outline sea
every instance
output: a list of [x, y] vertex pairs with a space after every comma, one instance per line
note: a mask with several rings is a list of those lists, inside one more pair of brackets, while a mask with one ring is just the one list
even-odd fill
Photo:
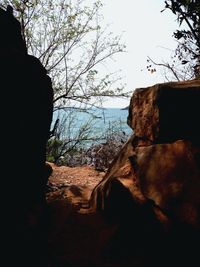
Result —
[[87, 139], [87, 135], [90, 136], [90, 141], [84, 143], [88, 145], [92, 142], [100, 142], [104, 140], [109, 134], [118, 135], [122, 134], [126, 138], [132, 134], [133, 130], [129, 127], [127, 123], [128, 113], [128, 109], [112, 108], [96, 108], [88, 109], [87, 113], [83, 111], [72, 108], [67, 108], [64, 110], [59, 110], [54, 113], [53, 117], [52, 128], [57, 118], [61, 123], [62, 127], [61, 131], [62, 138], [77, 138], [81, 133], [83, 138]]

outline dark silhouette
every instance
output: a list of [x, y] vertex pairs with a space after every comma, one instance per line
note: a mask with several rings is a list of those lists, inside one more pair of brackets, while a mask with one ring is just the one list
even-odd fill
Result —
[[32, 267], [47, 266], [47, 240], [45, 235], [47, 218], [45, 192], [47, 180], [47, 174], [45, 173], [46, 151], [46, 145], [49, 135], [53, 109], [53, 93], [51, 80], [46, 71], [38, 59], [27, 54], [26, 44], [22, 37], [20, 24], [12, 14], [12, 7], [8, 6], [7, 10], [0, 9], [0, 61], [1, 113], [1, 128], [0, 132], [1, 148], [1, 223], [1, 239], [3, 248], [2, 255], [5, 261], [3, 266], [21, 266]]

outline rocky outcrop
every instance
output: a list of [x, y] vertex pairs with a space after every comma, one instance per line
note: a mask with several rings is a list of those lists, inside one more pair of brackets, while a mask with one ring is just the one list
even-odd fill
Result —
[[[154, 86], [135, 90], [131, 99], [129, 110], [128, 124], [133, 128], [134, 134], [127, 142], [114, 160], [104, 178], [93, 190], [90, 200], [91, 209], [101, 213], [111, 222], [118, 222], [122, 228], [130, 227], [130, 221], [133, 228], [137, 227], [139, 239], [146, 246], [151, 238], [151, 245], [160, 256], [169, 259], [159, 264], [163, 266], [169, 266], [173, 260], [174, 265], [187, 263], [193, 265], [196, 259], [199, 263], [198, 252], [194, 243], [200, 236], [200, 149], [199, 141], [200, 131], [198, 123], [199, 118], [200, 80], [189, 81], [158, 84]], [[155, 260], [162, 260], [157, 256], [153, 256], [153, 249], [147, 246], [145, 250], [147, 254], [150, 253], [152, 262], [155, 266]], [[163, 246], [158, 246], [161, 237]]]
[[150, 141], [152, 143], [163, 143], [172, 142], [181, 139], [199, 142], [200, 129], [198, 121], [199, 121], [200, 108], [199, 104], [200, 98], [200, 80], [190, 80], [192, 81], [166, 83], [162, 84], [156, 84], [155, 86], [146, 88], [140, 88], [135, 90], [130, 102], [128, 121], [129, 126], [133, 129], [136, 136], [142, 139]]
[[185, 223], [196, 228], [200, 228], [200, 195], [199, 197], [200, 189], [200, 164], [199, 160], [200, 152], [200, 148], [195, 147], [191, 142], [180, 140], [172, 143], [152, 145], [145, 147], [137, 147], [135, 150], [135, 156], [134, 160], [137, 166], [135, 164], [136, 174], [141, 191], [146, 198], [153, 200], [155, 204], [159, 206], [169, 217]]
[[46, 142], [48, 140], [53, 108], [53, 92], [50, 78], [45, 69], [37, 58], [28, 55], [25, 43], [22, 37], [20, 24], [12, 14], [12, 8], [9, 6], [6, 11], [0, 8], [0, 32], [1, 40], [0, 45], [1, 105], [1, 126], [0, 139], [2, 143], [1, 150], [1, 167], [2, 175], [1, 184], [4, 192], [1, 195], [1, 239], [3, 246], [3, 250], [2, 255], [5, 257], [4, 266], [10, 266], [16, 265], [21, 266], [46, 266], [46, 258], [47, 242], [45, 234], [46, 208], [46, 197], [45, 193], [47, 180], [50, 173], [46, 168]]
[[[200, 81], [194, 79], [193, 81], [158, 84], [154, 86], [135, 90], [132, 97], [130, 107], [128, 121], [129, 125], [133, 128], [134, 133], [123, 147], [119, 154], [114, 160], [104, 178], [94, 190], [91, 197], [91, 205], [103, 211], [104, 207], [104, 202], [109, 195], [110, 185], [114, 180], [118, 180], [129, 189], [135, 199], [140, 202], [145, 199], [150, 199], [154, 201], [156, 205], [165, 210], [172, 208], [172, 202], [177, 202], [180, 194], [181, 196], [181, 201], [189, 203], [193, 202], [192, 206], [199, 207], [198, 193], [200, 189], [199, 178], [199, 160], [200, 152], [198, 144], [198, 107], [197, 100], [200, 100]], [[186, 194], [188, 199], [183, 201], [183, 194]], [[191, 194], [193, 196], [191, 201]]]

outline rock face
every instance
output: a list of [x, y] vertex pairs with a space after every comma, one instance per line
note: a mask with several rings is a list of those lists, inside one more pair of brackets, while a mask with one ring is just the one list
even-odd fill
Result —
[[172, 143], [164, 144], [160, 144], [144, 147], [137, 147], [135, 152], [136, 156], [135, 160], [137, 165], [136, 170], [137, 176], [139, 180], [140, 189], [146, 198], [151, 199], [167, 214], [180, 221], [191, 225], [196, 228], [200, 228], [200, 220], [199, 216], [200, 212], [200, 167], [199, 163], [200, 150], [193, 146], [191, 142], [181, 140]]
[[[141, 202], [145, 202], [145, 199], [151, 199], [157, 205], [167, 213], [173, 214], [173, 218], [179, 216], [179, 220], [189, 223], [196, 227], [200, 227], [199, 214], [200, 170], [200, 149], [198, 139], [199, 130], [198, 123], [200, 95], [200, 80], [194, 80], [192, 81], [160, 84], [150, 87], [135, 90], [132, 97], [129, 112], [128, 123], [134, 129], [134, 134], [126, 143], [110, 167], [104, 178], [94, 190], [91, 197], [91, 205], [100, 210], [105, 210], [105, 203], [110, 196], [113, 181], [118, 181], [130, 191], [135, 201]], [[119, 192], [117, 197], [120, 198]]]
[[[154, 86], [134, 90], [129, 109], [128, 124], [133, 128], [134, 134], [127, 142], [114, 160], [102, 181], [94, 188], [90, 199], [91, 209], [101, 213], [112, 222], [118, 222], [126, 228], [137, 227], [138, 231], [137, 237], [145, 246], [151, 238], [151, 245], [157, 252], [157, 256], [153, 256], [154, 252], [149, 245], [145, 249], [145, 254], [151, 255], [152, 264], [156, 265], [156, 260], [160, 261], [162, 257], [168, 260], [157, 265], [169, 266], [172, 260], [174, 265], [187, 264], [195, 265], [195, 260], [199, 261], [198, 252], [194, 243], [200, 236], [200, 146], [199, 142], [200, 130], [198, 123], [200, 111], [200, 80], [158, 84]], [[162, 238], [162, 247], [158, 245]]]
[[200, 105], [199, 107], [200, 95], [200, 80], [192, 80], [192, 81], [158, 84], [152, 87], [136, 89], [132, 97], [130, 104], [128, 122], [129, 126], [134, 129], [134, 132], [137, 137], [147, 140], [153, 143], [163, 143], [172, 142], [181, 139], [199, 142], [200, 129], [198, 121], [199, 121]]
[[2, 213], [2, 226], [3, 232], [1, 236], [5, 243], [2, 255], [6, 256], [5, 266], [13, 266], [12, 260], [15, 259], [15, 265], [22, 266], [45, 266], [45, 251], [46, 247], [45, 234], [45, 216], [46, 204], [45, 193], [47, 180], [47, 176], [45, 167], [46, 155], [46, 142], [48, 140], [53, 108], [53, 92], [50, 78], [45, 69], [37, 58], [28, 55], [25, 43], [22, 37], [20, 24], [14, 17], [12, 13], [12, 8], [8, 6], [7, 10], [0, 9], [0, 37], [1, 35], [0, 50], [1, 100], [1, 131], [0, 136], [2, 143], [1, 149], [2, 179], [1, 178], [2, 187], [6, 192], [1, 193]]

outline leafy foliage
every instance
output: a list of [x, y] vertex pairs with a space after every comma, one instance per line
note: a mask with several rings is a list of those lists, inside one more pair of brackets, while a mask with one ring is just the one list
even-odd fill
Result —
[[[74, 110], [69, 109], [69, 110], [63, 113], [63, 115], [58, 114], [55, 122], [54, 127], [51, 132], [51, 135], [47, 145], [47, 160], [55, 163], [60, 165], [61, 164], [70, 165], [77, 164], [73, 158], [79, 156], [87, 142], [98, 140], [101, 137], [93, 135], [91, 130], [93, 121], [92, 119], [86, 120], [83, 124], [82, 122], [77, 130], [76, 116]], [[80, 164], [83, 161], [78, 160]]]
[[172, 57], [172, 63], [158, 63], [154, 62], [151, 58], [148, 58], [148, 70], [152, 72], [156, 71], [155, 66], [160, 66], [165, 68], [169, 70], [172, 75], [172, 79], [179, 80], [188, 80], [200, 77], [200, 4], [199, 0], [166, 0], [165, 3], [165, 8], [161, 12], [167, 9], [171, 11], [177, 18], [179, 29], [173, 32], [173, 36], [177, 42], [177, 47]]
[[[89, 120], [89, 125], [87, 120], [84, 122], [84, 115], [79, 112], [79, 116], [83, 118], [78, 122], [82, 122], [78, 131], [77, 130], [77, 126], [74, 122], [74, 112], [69, 109], [67, 114], [71, 119], [68, 118], [67, 122], [71, 121], [70, 126], [65, 122], [66, 118], [66, 113], [58, 113], [58, 117], [56, 119], [56, 123], [61, 120], [60, 124], [52, 130], [52, 134], [49, 140], [47, 147], [47, 160], [56, 163], [57, 165], [78, 166], [82, 165], [87, 164], [94, 166], [97, 170], [105, 170], [109, 165], [113, 159], [113, 158], [120, 149], [123, 144], [127, 139], [129, 135], [129, 132], [125, 132], [127, 128], [124, 128], [125, 121], [119, 120], [110, 121], [106, 124], [105, 129], [102, 128], [102, 124], [99, 128], [97, 125], [92, 126], [93, 130], [91, 132], [91, 124], [96, 123], [93, 119]], [[93, 116], [93, 113], [87, 115], [86, 117]], [[103, 117], [99, 117], [99, 120], [103, 120]]]
[[[102, 5], [100, 1], [90, 1], [90, 6], [86, 0], [36, 0], [32, 1], [26, 0], [21, 1], [17, 0], [1, 0], [0, 6], [4, 8], [9, 4], [13, 7], [15, 16], [21, 21], [22, 30], [22, 34], [26, 42], [29, 53], [39, 58], [51, 78], [54, 91], [54, 111], [71, 107], [87, 112], [88, 106], [101, 106], [105, 97], [129, 97], [129, 93], [124, 93], [124, 86], [121, 82], [118, 72], [110, 73], [105, 67], [109, 60], [113, 60], [115, 55], [119, 53], [125, 52], [125, 46], [121, 41], [121, 36], [114, 36], [109, 30], [107, 26], [103, 27], [101, 26], [103, 19], [101, 12]], [[57, 162], [59, 158], [68, 153], [77, 147], [79, 143], [92, 138], [89, 134], [90, 130], [91, 122], [89, 121], [79, 129], [79, 133], [74, 137], [68, 136], [68, 138], [63, 139], [59, 133], [60, 129], [64, 127], [70, 133], [70, 127], [74, 127], [71, 119], [67, 120], [60, 120], [53, 126], [54, 130], [48, 145], [48, 157]], [[75, 123], [76, 118], [72, 119]]]
[[[95, 140], [93, 139], [88, 140], [91, 144], [89, 147], [85, 146], [81, 146], [81, 143], [74, 143], [74, 147], [66, 152], [66, 150], [63, 150], [63, 146], [67, 145], [66, 139], [61, 142], [59, 139], [50, 139], [48, 145], [48, 155], [47, 160], [55, 163], [58, 165], [65, 165], [73, 167], [77, 166], [81, 166], [86, 164], [92, 166], [99, 171], [106, 171], [109, 167], [115, 157], [119, 152], [123, 145], [127, 140], [129, 136], [125, 132], [113, 125], [106, 130], [106, 135], [103, 135]], [[66, 153], [61, 154], [62, 151]]]
[[125, 51], [125, 45], [121, 43], [121, 36], [113, 36], [106, 27], [102, 28], [100, 25], [102, 21], [102, 17], [100, 13], [102, 5], [100, 1], [95, 1], [87, 7], [85, 0], [58, 0], [54, 1], [42, 0], [29, 1], [27, 0], [21, 1], [15, 0], [9, 1], [3, 0], [1, 5], [5, 8], [8, 3], [12, 4], [16, 17], [21, 21], [23, 37], [26, 41], [29, 53], [39, 58], [41, 62], [47, 70], [52, 80], [54, 91], [54, 102], [55, 108], [62, 108], [68, 106], [84, 107], [89, 103], [94, 105], [101, 103], [103, 97], [120, 96], [124, 97], [128, 95], [123, 92], [123, 85], [113, 85], [120, 80], [114, 73], [109, 73], [103, 69], [102, 65], [112, 58], [115, 54], [120, 53]]

